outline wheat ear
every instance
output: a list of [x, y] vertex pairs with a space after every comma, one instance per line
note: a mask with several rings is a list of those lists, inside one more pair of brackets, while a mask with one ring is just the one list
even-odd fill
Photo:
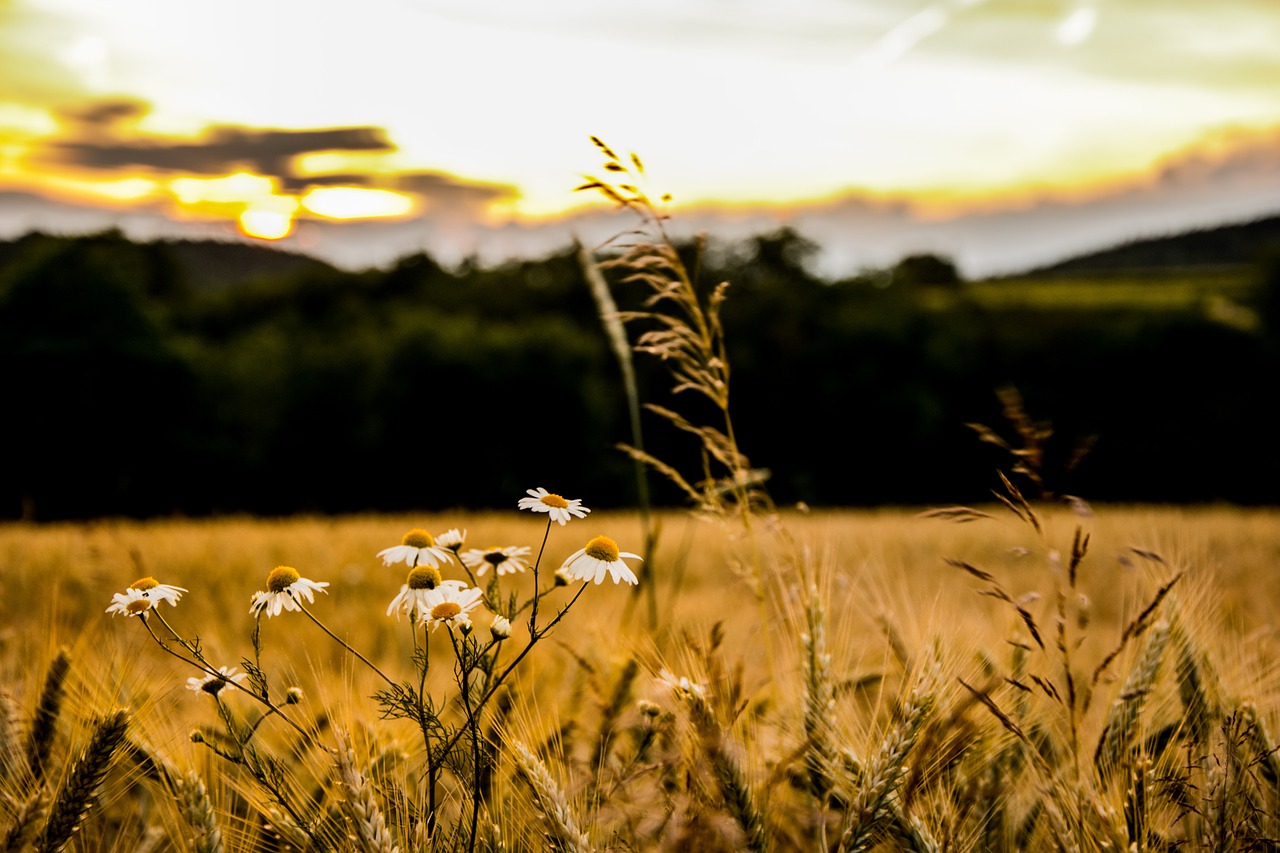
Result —
[[1217, 679], [1207, 657], [1187, 632], [1180, 619], [1175, 618], [1171, 628], [1177, 656], [1175, 670], [1180, 697], [1184, 710], [1184, 728], [1193, 742], [1203, 745], [1207, 742], [1213, 726], [1220, 716], [1220, 708], [1215, 696], [1217, 688]]
[[26, 745], [27, 762], [33, 778], [38, 781], [43, 778], [56, 727], [57, 720], [61, 712], [63, 697], [70, 665], [70, 654], [65, 647], [59, 649], [47, 672], [41, 695], [33, 718]]
[[17, 807], [13, 822], [0, 839], [0, 850], [4, 853], [18, 853], [26, 848], [37, 825], [45, 815], [48, 804], [47, 790], [41, 786]]
[[17, 704], [7, 692], [0, 692], [0, 782], [8, 779], [18, 764], [22, 751], [20, 742]]
[[512, 739], [510, 743], [520, 775], [529, 785], [549, 827], [548, 840], [553, 849], [573, 853], [587, 853], [594, 850], [585, 834], [580, 830], [562, 790], [536, 755], [521, 741]]
[[715, 719], [714, 712], [705, 696], [700, 691], [688, 690], [679, 694], [689, 703], [691, 720], [700, 737], [701, 744], [710, 761], [712, 773], [728, 810], [745, 833], [747, 848], [758, 853], [768, 850], [766, 823], [746, 779], [746, 775], [736, 758], [726, 746], [726, 733]]
[[850, 802], [838, 848], [842, 853], [868, 850], [880, 826], [891, 812], [897, 784], [907, 771], [906, 759], [934, 705], [933, 695], [916, 691], [911, 697], [899, 720], [886, 738], [878, 752], [866, 764], [859, 789]]
[[1148, 635], [1142, 651], [1123, 687], [1121, 694], [1109, 708], [1102, 736], [1095, 752], [1095, 763], [1101, 776], [1106, 779], [1123, 766], [1136, 737], [1140, 714], [1155, 683], [1166, 646], [1170, 636], [1170, 625], [1162, 622], [1154, 627]]
[[63, 849], [80, 827], [88, 811], [96, 799], [97, 790], [113, 761], [116, 750], [123, 741], [129, 722], [129, 714], [123, 709], [118, 709], [98, 723], [87, 747], [80, 753], [54, 797], [45, 826], [35, 843], [37, 853], [54, 853]]
[[214, 807], [203, 782], [196, 773], [187, 773], [180, 776], [174, 776], [171, 782], [179, 812], [192, 830], [191, 846], [195, 853], [223, 853], [224, 847]]
[[805, 766], [808, 772], [810, 792], [822, 807], [830, 790], [831, 767], [833, 754], [831, 731], [835, 704], [830, 671], [831, 661], [826, 642], [826, 615], [821, 596], [815, 585], [811, 585], [805, 603], [805, 613], [808, 631], [801, 636], [805, 682], [804, 713], [803, 721], [806, 738]]
[[342, 812], [355, 828], [357, 840], [363, 853], [399, 853], [399, 849], [393, 842], [380, 809], [374, 797], [372, 787], [355, 766], [354, 752], [348, 735], [345, 731], [335, 730], [337, 741], [337, 766], [340, 783], [346, 795], [342, 802]]

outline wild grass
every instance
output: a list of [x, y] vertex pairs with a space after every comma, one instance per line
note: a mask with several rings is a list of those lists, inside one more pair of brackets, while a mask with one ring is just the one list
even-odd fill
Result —
[[[669, 360], [675, 396], [700, 401], [687, 409], [648, 407], [658, 422], [686, 434], [703, 453], [700, 471], [677, 471], [645, 452], [638, 428], [622, 450], [685, 490], [689, 509], [591, 513], [560, 526], [515, 509], [510, 512], [0, 525], [0, 850], [308, 851], [739, 850], [770, 851], [1265, 850], [1280, 838], [1280, 715], [1273, 616], [1280, 604], [1280, 513], [1262, 508], [1097, 506], [1047, 493], [1034, 450], [1042, 434], [1027, 420], [987, 506], [828, 511], [774, 506], [764, 473], [739, 450], [718, 308], [730, 286], [699, 281], [664, 235], [660, 210], [643, 191], [643, 165], [598, 143], [610, 179], [587, 182], [640, 216], [638, 231], [602, 252], [598, 270], [651, 294], [646, 311], [602, 318], [644, 354]], [[482, 597], [468, 624], [438, 596], [411, 619], [386, 614], [406, 574], [374, 557], [408, 530], [466, 530], [466, 540], [530, 546], [530, 568], [493, 581], [442, 558], [441, 572]], [[644, 610], [627, 589], [553, 576], [594, 535], [643, 552]], [[249, 602], [276, 565], [329, 584], [299, 611], [255, 617]], [[140, 597], [147, 576], [188, 590], [176, 606]], [[112, 595], [128, 587], [132, 615], [104, 613]]]

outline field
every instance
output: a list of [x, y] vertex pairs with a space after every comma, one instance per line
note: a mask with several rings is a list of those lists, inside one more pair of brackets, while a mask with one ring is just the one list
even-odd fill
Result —
[[[775, 506], [764, 478], [739, 450], [720, 307], [727, 288], [700, 294], [639, 186], [640, 160], [624, 161], [597, 140], [608, 171], [633, 182], [587, 184], [642, 214], [657, 236], [583, 265], [623, 375], [633, 426], [641, 411], [630, 352], [661, 357], [676, 391], [700, 398], [697, 416], [654, 405], [648, 410], [696, 442], [703, 470], [680, 471], [633, 444], [622, 448], [637, 464], [635, 511], [591, 511], [595, 496], [529, 490], [506, 511], [0, 525], [0, 852], [16, 851], [574, 851], [1222, 851], [1275, 849], [1280, 835], [1280, 706], [1274, 614], [1280, 609], [1280, 510], [1216, 506], [1097, 506], [1051, 493], [1043, 476], [1045, 428], [1027, 417], [1015, 392], [1000, 397], [1015, 439], [984, 435], [1007, 455], [991, 505], [827, 511]], [[651, 288], [647, 329], [631, 341], [601, 273], [608, 268]], [[666, 477], [690, 509], [649, 511], [644, 472]], [[552, 441], [574, 440], [572, 418], [518, 422]], [[405, 473], [433, 486], [431, 468]]]
[[[1043, 813], [1043, 787], [1063, 774], [1095, 775], [1095, 745], [1125, 690], [1155, 628], [1170, 627], [1199, 654], [1214, 727], [1239, 726], [1238, 708], [1251, 706], [1268, 732], [1280, 726], [1275, 676], [1277, 586], [1269, 576], [1280, 561], [1280, 512], [1223, 508], [1096, 507], [1088, 518], [1057, 506], [1036, 509], [1041, 532], [999, 504], [968, 523], [923, 516], [919, 510], [817, 513], [783, 512], [751, 532], [679, 512], [659, 515], [657, 545], [637, 587], [591, 584], [553, 632], [529, 654], [493, 722], [495, 738], [535, 748], [581, 834], [575, 849], [738, 849], [759, 832], [771, 849], [811, 848], [820, 827], [806, 777], [814, 735], [810, 697], [826, 694], [832, 788], [848, 786], [846, 761], [880, 757], [921, 677], [928, 677], [932, 747], [907, 751], [868, 838], [881, 842], [909, 803], [916, 811], [917, 846], [991, 850], [996, 837], [1019, 849], [1051, 830], [1048, 817], [997, 827], [1000, 810], [964, 815], [955, 799], [977, 767], [991, 773], [997, 756], [1022, 742], [964, 684], [979, 691], [1025, 733], [1034, 725], [1066, 751], [1070, 725], [1062, 701], [1034, 684], [1065, 685], [1062, 650], [1054, 648], [1059, 591], [1068, 593], [1070, 663], [1081, 694], [1098, 664], [1119, 647], [1088, 711], [1079, 713], [1080, 760], [1019, 783], [991, 799], [1022, 821]], [[187, 692], [185, 678], [201, 674], [164, 653], [136, 620], [106, 615], [110, 596], [144, 574], [190, 590], [166, 616], [180, 634], [199, 637], [212, 663], [228, 666], [252, 657], [250, 597], [277, 563], [331, 584], [309, 611], [391, 678], [413, 680], [408, 624], [384, 614], [404, 575], [374, 557], [410, 527], [467, 529], [468, 544], [537, 544], [545, 528], [538, 516], [511, 514], [90, 523], [2, 528], [5, 696], [11, 715], [3, 754], [7, 824], [24, 800], [25, 746], [36, 726], [42, 683], [60, 647], [71, 663], [50, 743], [51, 766], [84, 749], [97, 719], [118, 706], [129, 710], [127, 759], [117, 760], [72, 849], [205, 849], [187, 814], [160, 793], [171, 774], [202, 773], [224, 849], [275, 849], [282, 811], [241, 766], [211, 753], [220, 724], [215, 704], [251, 720], [257, 713], [246, 697]], [[388, 793], [420, 776], [422, 744], [411, 721], [380, 719], [378, 675], [297, 612], [264, 619], [261, 662], [275, 692], [301, 687], [296, 717], [326, 741], [339, 730], [355, 733], [357, 762], [377, 785], [391, 838], [412, 849], [411, 811]], [[501, 758], [493, 795], [509, 801], [485, 814], [508, 849], [539, 849], [541, 832], [563, 833], [536, 792]], [[1156, 792], [1193, 753], [1189, 741], [1170, 755], [1153, 751], [1150, 838], [1207, 843], [1213, 809], [1180, 816]], [[1187, 677], [1171, 641], [1165, 663], [1136, 711], [1134, 743], [1188, 719]], [[589, 537], [603, 532], [628, 549], [641, 542], [640, 519], [632, 514], [595, 514], [550, 529], [544, 565], [557, 565]], [[1118, 814], [1060, 815], [1084, 839], [1124, 830], [1125, 789], [1098, 776], [1080, 789]], [[1272, 832], [1277, 814], [1267, 755], [1250, 753], [1235, 770], [1258, 778], [1258, 814], [1231, 831]], [[268, 718], [259, 739], [282, 752], [282, 767], [322, 786], [326, 761], [288, 751], [289, 729]], [[718, 756], [738, 769], [746, 794], [736, 803], [704, 770]], [[815, 614], [825, 629], [825, 694], [805, 656]], [[1074, 589], [1066, 575], [1076, 529], [1090, 535]], [[440, 697], [459, 693], [450, 668], [436, 667], [426, 690]], [[1141, 631], [1121, 642], [1160, 588], [1179, 577]], [[637, 763], [633, 752], [650, 727], [670, 740]], [[835, 806], [822, 822], [834, 845], [847, 825]], [[431, 659], [452, 661], [446, 632], [434, 632]], [[702, 696], [663, 683], [664, 671], [698, 684]], [[454, 792], [437, 807], [465, 816], [466, 795]], [[1030, 623], [1009, 602], [985, 593], [997, 586], [1022, 605]], [[648, 584], [655, 590], [657, 625], [647, 626]], [[570, 599], [567, 586], [545, 599], [544, 612]], [[949, 558], [990, 574], [994, 584], [947, 562]], [[509, 577], [527, 598], [531, 573]], [[323, 793], [312, 805], [319, 813], [338, 806]], [[915, 772], [923, 775], [910, 797], [901, 787]], [[1037, 625], [1047, 649], [1036, 647], [1027, 624]], [[704, 698], [712, 718], [699, 723], [696, 711]], [[1205, 755], [1214, 756], [1215, 734], [1205, 733]], [[148, 761], [171, 767], [148, 777]], [[1001, 677], [1033, 686], [1026, 695]], [[476, 635], [489, 628], [477, 613]]]

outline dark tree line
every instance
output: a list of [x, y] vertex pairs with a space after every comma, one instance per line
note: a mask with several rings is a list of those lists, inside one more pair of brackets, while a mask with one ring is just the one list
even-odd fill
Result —
[[[425, 254], [406, 257], [390, 269], [348, 273], [305, 259], [214, 244], [136, 243], [108, 233], [75, 238], [33, 235], [0, 247], [0, 441], [7, 459], [0, 476], [0, 517], [45, 519], [245, 512], [270, 514], [507, 507], [526, 489], [540, 484], [604, 508], [634, 505], [633, 468], [614, 444], [631, 440], [619, 373], [573, 251], [494, 268], [445, 269]], [[835, 282], [808, 273], [803, 239], [785, 231], [702, 255], [697, 264], [703, 283], [733, 282], [724, 313], [734, 371], [733, 403], [742, 446], [756, 466], [769, 468], [774, 499], [826, 507], [983, 501], [1007, 458], [965, 424], [987, 424], [1017, 444], [1017, 433], [1004, 422], [997, 389], [1016, 386], [1032, 415], [1054, 424], [1043, 462], [1049, 488], [1096, 500], [1277, 502], [1280, 463], [1269, 413], [1280, 356], [1280, 262], [1257, 264], [1259, 329], [1245, 330], [1213, 322], [1198, 312], [986, 310], [970, 298], [945, 259], [910, 257], [891, 270]], [[655, 417], [643, 439], [653, 453], [688, 469], [697, 465], [696, 449]], [[680, 409], [661, 365], [637, 356], [645, 400]], [[1067, 463], [1078, 442], [1094, 436], [1097, 444], [1078, 468]], [[621, 307], [636, 307], [643, 294], [614, 283]], [[679, 494], [654, 479], [658, 503], [679, 505]]]

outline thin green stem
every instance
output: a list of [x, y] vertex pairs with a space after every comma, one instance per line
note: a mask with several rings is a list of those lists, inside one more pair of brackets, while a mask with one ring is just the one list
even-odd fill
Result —
[[304, 607], [298, 602], [299, 609], [328, 635], [365, 664], [391, 686], [395, 687], [396, 683], [359, 652], [337, 636]]
[[[161, 618], [161, 620], [183, 648], [194, 655], [198, 659], [192, 660], [176, 652], [157, 636], [146, 618], [147, 613], [138, 617], [152, 638], [163, 651], [211, 676], [221, 677], [221, 673], [205, 661], [202, 656], [195, 650]], [[312, 736], [267, 698], [233, 680], [227, 679], [225, 683], [253, 698], [267, 708], [273, 714], [277, 715], [297, 731], [304, 739], [311, 740]]]

